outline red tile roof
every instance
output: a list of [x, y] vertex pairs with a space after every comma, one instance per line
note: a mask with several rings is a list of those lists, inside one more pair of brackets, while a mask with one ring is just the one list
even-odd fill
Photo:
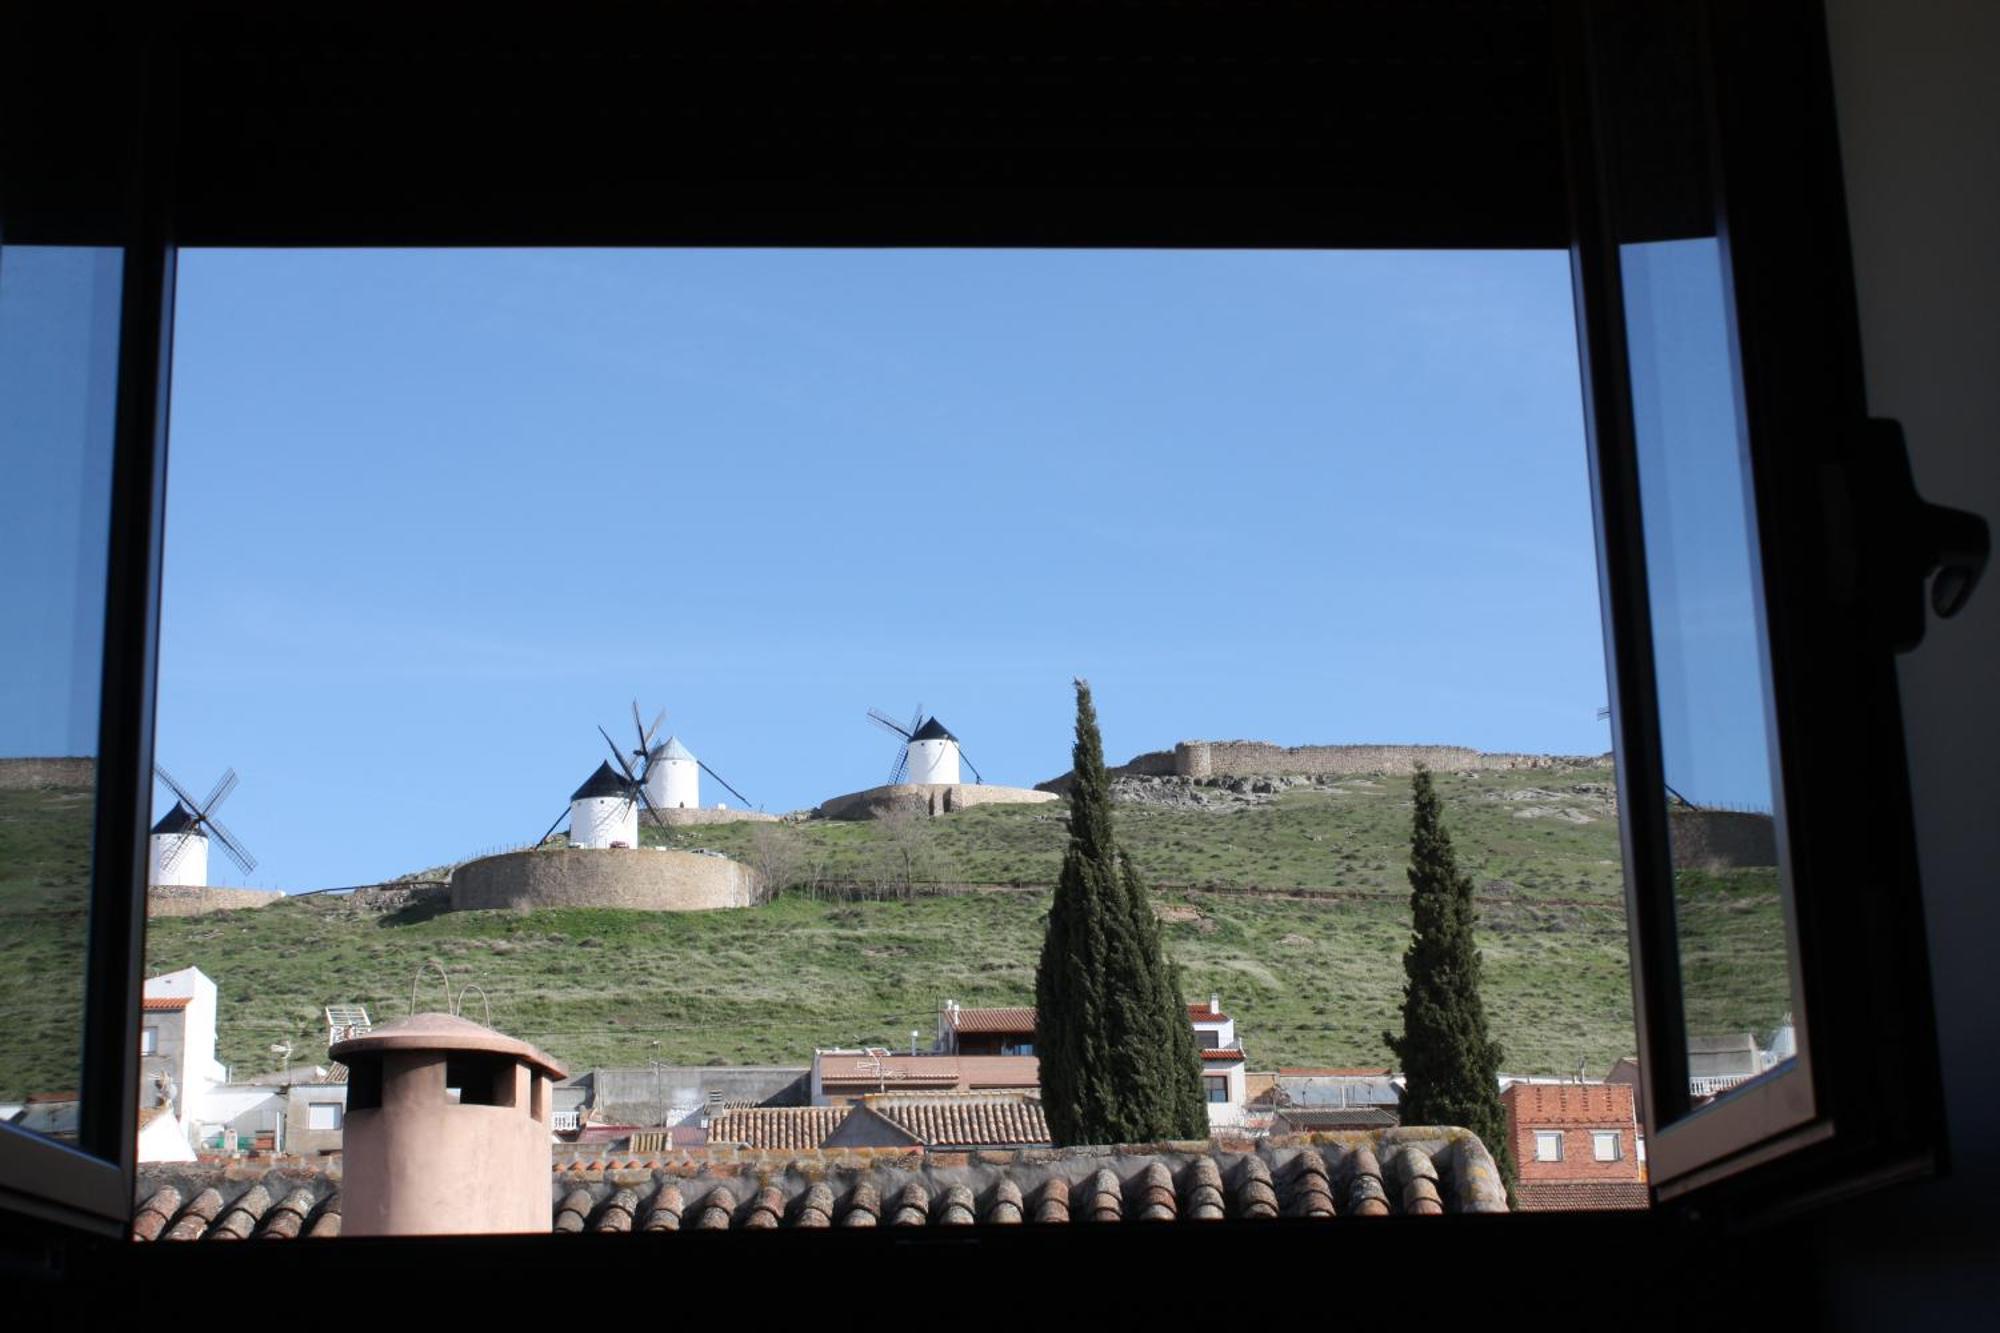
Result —
[[1053, 1143], [1040, 1103], [1020, 1098], [1002, 1099], [985, 1097], [911, 1098], [886, 1096], [866, 1098], [864, 1105], [929, 1148], [1047, 1145]]
[[1229, 1017], [1226, 1013], [1218, 1012], [1212, 1012], [1206, 1003], [1187, 1005], [1189, 1017], [1192, 1022], [1199, 1023], [1207, 1022], [1212, 1023], [1217, 1023], [1229, 1021]]
[[1037, 1013], [1033, 1007], [1012, 1007], [1004, 1008], [959, 1009], [951, 1020], [953, 1025], [959, 1033], [994, 1034], [1032, 1034], [1036, 1029]]
[[1640, 1181], [1599, 1180], [1585, 1181], [1523, 1181], [1516, 1185], [1516, 1206], [1519, 1211], [1586, 1211], [1643, 1209], [1650, 1206], [1648, 1185]]
[[818, 1148], [849, 1113], [848, 1107], [761, 1107], [726, 1111], [710, 1120], [708, 1138], [710, 1143], [741, 1143], [756, 1149], [806, 1150]]
[[1241, 1062], [1246, 1058], [1243, 1050], [1239, 1048], [1221, 1048], [1217, 1049], [1203, 1049], [1200, 1053], [1204, 1062], [1213, 1061], [1230, 1061]]
[[167, 1012], [183, 1010], [191, 1003], [191, 997], [185, 996], [175, 997], [143, 997], [142, 1002], [142, 1012]]

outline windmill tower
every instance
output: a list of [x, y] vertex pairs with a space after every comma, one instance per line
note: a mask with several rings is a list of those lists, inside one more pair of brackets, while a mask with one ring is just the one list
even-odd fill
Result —
[[156, 765], [156, 774], [176, 798], [174, 807], [151, 828], [149, 840], [148, 883], [156, 885], [206, 887], [208, 882], [208, 855], [211, 838], [218, 843], [245, 876], [252, 872], [258, 862], [213, 814], [239, 782], [234, 769], [226, 770], [205, 800], [198, 801], [161, 766]]
[[879, 709], [870, 708], [867, 715], [877, 726], [899, 737], [901, 741], [888, 784], [956, 785], [961, 782], [961, 764], [972, 771], [975, 782], [984, 782], [978, 771], [963, 755], [959, 741], [934, 715], [926, 720], [920, 703], [908, 725], [901, 724]]
[[638, 800], [643, 799], [643, 789], [613, 769], [609, 762], [602, 763], [571, 796], [569, 807], [569, 840], [572, 847], [605, 849], [617, 846], [634, 847], [638, 845]]
[[669, 736], [661, 753], [660, 759], [651, 769], [648, 779], [648, 795], [656, 809], [698, 809], [700, 805], [699, 782], [700, 774], [699, 761], [675, 736]]

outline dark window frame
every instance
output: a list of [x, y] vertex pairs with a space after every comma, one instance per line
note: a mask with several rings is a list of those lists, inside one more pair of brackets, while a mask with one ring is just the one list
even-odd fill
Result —
[[[76, 1149], [0, 1132], [0, 1206], [114, 1232], [129, 1209], [136, 1107], [146, 813], [149, 805], [167, 389], [176, 248], [183, 245], [390, 244], [1489, 246], [1571, 248], [1604, 514], [1620, 514], [1630, 402], [1620, 401], [1599, 174], [1613, 147], [1591, 89], [1595, 9], [1576, 0], [1511, 5], [1334, 6], [1327, 17], [1287, 12], [1273, 30], [1214, 26], [1200, 4], [1142, 29], [1115, 8], [1078, 15], [1062, 35], [1096, 62], [1084, 74], [1040, 32], [995, 32], [995, 54], [968, 53], [948, 30], [905, 36], [891, 5], [850, 31], [851, 15], [803, 14], [796, 26], [695, 43], [681, 21], [593, 11], [515, 47], [400, 27], [373, 11], [304, 18], [217, 3], [77, 31], [24, 22], [5, 96], [42, 137], [7, 143], [0, 242], [115, 243], [126, 247], [89, 975], [83, 1117]], [[1826, 528], [1823, 472], [1853, 465], [1842, 443], [1864, 414], [1821, 20], [1810, 3], [1698, 4], [1720, 191], [1712, 205], [1730, 246], [1764, 530]], [[1888, 828], [1852, 866], [1814, 858], [1810, 834], [1843, 814], [1787, 781], [1793, 853], [1865, 912], [1850, 924], [1808, 902], [1799, 927], [1811, 1007], [1843, 1016], [1810, 1034], [1819, 1141], [1727, 1145], [1680, 1187], [1749, 1207], [1793, 1206], [1820, 1194], [1936, 1167], [1944, 1142], [1899, 724], [1894, 709], [1864, 741], [1887, 773]], [[1630, 888], [1647, 1131], [1657, 1162], [1684, 1117], [1685, 1060], [1665, 992], [1657, 875]], [[1643, 799], [1657, 782], [1658, 746], [1632, 589], [1630, 535], [1615, 520], [1602, 539], [1607, 623], [1615, 633], [1621, 791]], [[1854, 647], [1807, 607], [1830, 553], [1810, 541], [1779, 548], [1765, 576], [1779, 658]], [[1790, 744], [1856, 686], [1894, 700], [1887, 656], [1821, 679], [1782, 677], [1778, 707]], [[1855, 1071], [1885, 1036], [1904, 1044], [1907, 1097], [1886, 1107], [1865, 1102]], [[1628, 875], [1660, 854], [1666, 833], [1643, 812], [1628, 820]], [[1853, 996], [1832, 989], [1865, 945], [1888, 962]], [[673, 154], [633, 154], [648, 132], [682, 112]], [[1314, 42], [1349, 53], [1338, 81], [1298, 56]], [[524, 106], [492, 97], [551, 73], [549, 97]], [[1192, 68], [1201, 114], [1177, 119], [1172, 97], [1192, 90], [1172, 69]], [[789, 119], [778, 86], [826, 115]], [[1340, 114], [1371, 114], [1370, 137], [1347, 132]], [[767, 96], [715, 98], [747, 78]], [[1797, 406], [1833, 377], [1818, 415]], [[603, 135], [622, 107], [640, 114], [618, 134]], [[364, 103], [340, 103], [343, 83], [369, 90]], [[958, 59], [961, 84], [936, 76]]]

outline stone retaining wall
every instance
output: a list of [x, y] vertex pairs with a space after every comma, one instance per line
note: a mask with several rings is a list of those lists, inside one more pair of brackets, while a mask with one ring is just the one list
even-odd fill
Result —
[[892, 810], [900, 808], [930, 815], [945, 814], [984, 804], [1034, 804], [1051, 802], [1058, 798], [1050, 791], [981, 784], [897, 784], [869, 789], [829, 799], [817, 809], [817, 817], [838, 820], [879, 819]]
[[688, 808], [668, 808], [649, 813], [641, 809], [641, 821], [664, 827], [723, 824], [742, 822], [780, 822], [781, 816], [762, 812], [738, 809]]
[[658, 848], [622, 849], [561, 849], [507, 853], [458, 865], [451, 878], [450, 895], [452, 910], [581, 906], [660, 911], [683, 911], [748, 907], [762, 900], [755, 874], [745, 865], [723, 857]]
[[283, 892], [235, 888], [168, 885], [153, 885], [148, 890], [147, 917], [179, 917], [200, 915], [212, 912], [266, 907], [286, 896]]
[[1714, 870], [1756, 867], [1773, 867], [1778, 865], [1774, 817], [1768, 814], [1730, 811], [1674, 809], [1670, 813], [1670, 837], [1674, 867]]
[[95, 761], [90, 757], [0, 758], [0, 790], [18, 790], [48, 787], [91, 788], [95, 781]]

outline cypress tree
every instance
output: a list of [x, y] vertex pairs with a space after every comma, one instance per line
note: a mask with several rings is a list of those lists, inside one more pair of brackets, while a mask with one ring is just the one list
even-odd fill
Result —
[[1058, 1144], [1101, 1144], [1206, 1136], [1206, 1111], [1201, 1102], [1198, 1056], [1175, 974], [1163, 964], [1158, 928], [1136, 871], [1115, 845], [1101, 740], [1088, 684], [1079, 680], [1069, 819], [1069, 838], [1051, 906], [1037, 975], [1038, 1051], [1043, 1104], [1052, 1136]]
[[1480, 992], [1482, 960], [1474, 941], [1473, 880], [1458, 868], [1430, 773], [1420, 765], [1413, 778], [1414, 811], [1409, 872], [1413, 933], [1406, 954], [1402, 1036], [1384, 1033], [1407, 1081], [1400, 1097], [1403, 1124], [1460, 1126], [1476, 1133], [1492, 1154], [1511, 1195], [1516, 1172], [1497, 1081], [1502, 1049], [1489, 1036]]

